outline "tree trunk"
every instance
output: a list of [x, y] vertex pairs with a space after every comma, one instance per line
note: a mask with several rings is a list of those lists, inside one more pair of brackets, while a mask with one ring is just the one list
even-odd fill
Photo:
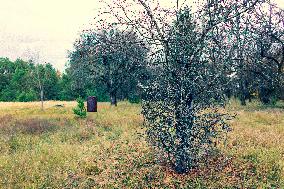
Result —
[[249, 93], [248, 98], [248, 99], [251, 104], [252, 100], [252, 95], [250, 94]]
[[241, 78], [240, 87], [241, 85], [240, 92], [240, 98], [241, 104], [242, 106], [246, 106], [246, 87], [243, 85], [245, 85], [242, 77]]
[[243, 91], [240, 97], [241, 104], [242, 106], [246, 106], [246, 99], [244, 93], [243, 95]]
[[41, 103], [41, 110], [43, 110], [45, 108], [43, 107], [44, 95], [43, 91], [42, 89], [40, 93]]
[[113, 106], [117, 106], [117, 97], [115, 92], [111, 92], [110, 95], [111, 105]]
[[[190, 158], [188, 152], [186, 152], [186, 149], [190, 148], [189, 139], [191, 135], [188, 131], [193, 125], [193, 119], [192, 115], [183, 115], [180, 108], [179, 107], [177, 111], [176, 109], [176, 134], [178, 141], [179, 139], [179, 144], [176, 151], [174, 168], [177, 173], [182, 174], [188, 172], [191, 167], [193, 167], [194, 158]], [[193, 97], [194, 96], [190, 95], [185, 99], [186, 102], [183, 108], [186, 109], [190, 109], [192, 105]], [[185, 116], [189, 116], [186, 119]], [[191, 156], [194, 157], [194, 155]]]
[[267, 88], [268, 87], [261, 86], [259, 90], [259, 97], [261, 102], [266, 105], [270, 103], [271, 101], [272, 93], [273, 93], [271, 89]]

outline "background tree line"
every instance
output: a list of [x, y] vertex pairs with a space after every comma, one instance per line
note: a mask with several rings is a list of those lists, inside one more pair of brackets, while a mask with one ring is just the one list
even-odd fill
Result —
[[87, 82], [83, 89], [79, 90], [74, 83], [70, 72], [70, 68], [66, 69], [63, 74], [56, 70], [50, 63], [44, 64], [35, 64], [31, 61], [26, 61], [19, 59], [12, 61], [7, 58], [0, 58], [0, 101], [19, 101], [23, 102], [28, 101], [36, 101], [40, 100], [41, 85], [43, 88], [44, 96], [44, 100], [74, 100], [80, 96], [85, 97], [88, 95], [94, 95], [98, 96], [99, 100], [104, 101], [108, 100], [105, 94], [98, 88], [96, 88]]
[[[130, 63], [121, 61], [121, 65], [116, 64], [116, 60], [113, 54], [104, 56], [104, 60], [112, 64], [108, 70], [108, 76], [103, 74], [105, 73], [105, 68], [94, 67], [94, 65], [90, 66], [83, 65], [87, 62], [81, 58], [77, 59], [79, 50], [77, 48], [74, 52], [70, 53], [70, 61], [66, 69], [62, 73], [55, 69], [50, 63], [36, 64], [32, 61], [26, 61], [19, 59], [12, 61], [7, 58], [0, 58], [0, 101], [18, 101], [22, 102], [33, 101], [37, 101], [41, 100], [41, 90], [43, 93], [43, 100], [75, 100], [79, 97], [85, 98], [88, 96], [96, 96], [99, 101], [106, 102], [111, 100], [112, 104], [116, 105], [118, 100], [128, 100], [135, 103], [139, 102], [140, 98], [137, 86], [137, 80], [134, 79], [137, 74], [134, 69], [129, 67]], [[134, 72], [130, 71], [130, 72], [126, 70], [131, 68]], [[94, 74], [95, 71], [101, 74]], [[105, 62], [101, 64], [106, 66]]]
[[[39, 80], [44, 84], [46, 92], [47, 90], [49, 92], [45, 94], [45, 99], [50, 100], [60, 99], [61, 97], [60, 89], [62, 85], [61, 86], [61, 81], [60, 74], [55, 70], [51, 64], [40, 65], [36, 65], [30, 62], [24, 61], [18, 58], [15, 62], [11, 61], [7, 58], [0, 58], [0, 101], [32, 101], [40, 99], [39, 87], [38, 82]], [[42, 76], [39, 79], [38, 75]]]

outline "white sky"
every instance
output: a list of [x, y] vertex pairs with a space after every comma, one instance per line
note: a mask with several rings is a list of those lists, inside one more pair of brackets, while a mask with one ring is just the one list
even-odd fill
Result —
[[77, 37], [79, 32], [88, 27], [95, 15], [96, 11], [96, 0], [0, 0], [0, 57], [7, 57], [14, 60], [18, 57], [27, 58], [27, 52], [31, 52], [38, 51], [41, 59], [51, 63], [58, 69], [63, 70], [64, 66], [67, 61], [67, 50], [72, 50], [72, 45]]
[[[98, 10], [98, 0], [0, 0], [0, 57], [7, 57], [14, 61], [18, 57], [26, 59], [27, 57], [27, 52], [39, 51], [39, 56], [46, 61], [52, 63], [54, 67], [62, 71], [67, 60], [67, 50], [72, 50], [72, 45], [78, 36], [78, 33], [84, 29], [89, 27]], [[275, 0], [280, 7], [284, 8], [284, 0]], [[163, 2], [170, 0], [159, 0]]]

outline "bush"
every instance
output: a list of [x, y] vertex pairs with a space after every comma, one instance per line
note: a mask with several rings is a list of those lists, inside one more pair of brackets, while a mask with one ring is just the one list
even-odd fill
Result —
[[84, 101], [80, 96], [77, 100], [77, 104], [78, 103], [76, 108], [73, 109], [74, 114], [81, 118], [85, 118], [87, 115], [86, 109], [84, 105]]

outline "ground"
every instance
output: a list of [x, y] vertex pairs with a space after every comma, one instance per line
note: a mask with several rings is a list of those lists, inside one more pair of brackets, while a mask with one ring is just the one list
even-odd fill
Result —
[[[40, 111], [40, 102], [28, 103], [0, 103], [0, 188], [284, 188], [284, 103], [278, 103], [275, 107], [263, 106], [256, 102], [251, 103], [243, 109], [236, 101], [231, 101], [227, 108], [230, 113], [236, 113], [236, 118], [231, 121], [232, 130], [229, 134], [225, 143], [219, 144], [220, 155], [209, 159], [208, 164], [185, 175], [176, 174], [162, 164], [156, 163], [153, 152], [145, 140], [143, 133], [143, 119], [140, 113], [140, 105], [123, 102], [119, 103], [117, 107], [110, 107], [108, 103], [98, 103], [98, 113], [89, 113], [86, 119], [78, 119], [73, 115], [72, 108], [76, 106], [76, 102], [62, 102], [50, 101], [45, 103], [45, 111]], [[65, 107], [54, 106], [62, 103]]]

